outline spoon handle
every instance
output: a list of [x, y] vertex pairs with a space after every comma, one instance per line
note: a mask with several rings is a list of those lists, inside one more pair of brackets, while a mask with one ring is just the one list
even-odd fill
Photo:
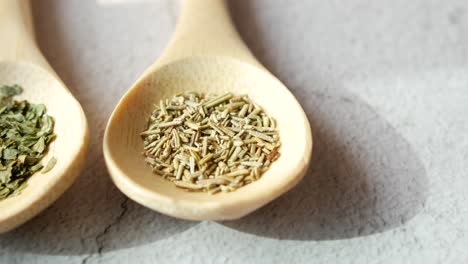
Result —
[[156, 64], [161, 65], [181, 59], [194, 56], [202, 55], [225, 56], [232, 57], [262, 67], [261, 65], [254, 57], [239, 35], [230, 17], [227, 6], [224, 0], [185, 0], [181, 15], [175, 32], [168, 46]]
[[14, 62], [21, 61], [34, 63], [53, 73], [49, 65], [40, 52], [35, 41], [32, 15], [31, 12], [31, 8], [29, 0], [0, 0], [0, 61], [9, 61]]

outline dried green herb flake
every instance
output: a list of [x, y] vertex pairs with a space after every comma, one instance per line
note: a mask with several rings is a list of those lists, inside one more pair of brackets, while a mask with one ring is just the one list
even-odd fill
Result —
[[[40, 162], [42, 158], [46, 155], [48, 145], [56, 137], [53, 133], [54, 122], [52, 117], [46, 114], [47, 110], [44, 104], [32, 104], [25, 100], [21, 101], [14, 101], [13, 97], [22, 93], [23, 88], [17, 85], [5, 85], [0, 87], [0, 194], [0, 200], [13, 195], [18, 195], [27, 186], [26, 182], [31, 175], [44, 167]], [[52, 158], [43, 173], [51, 170], [56, 161]]]

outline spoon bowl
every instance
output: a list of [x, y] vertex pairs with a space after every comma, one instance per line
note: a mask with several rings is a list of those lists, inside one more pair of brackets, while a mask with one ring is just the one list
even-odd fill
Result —
[[47, 113], [53, 117], [55, 122], [54, 131], [57, 137], [49, 146], [47, 155], [42, 159], [43, 165], [52, 157], [57, 157], [57, 163], [51, 171], [44, 174], [37, 172], [30, 177], [27, 182], [28, 186], [19, 195], [0, 200], [0, 233], [4, 233], [20, 225], [36, 215], [57, 199], [72, 183], [82, 168], [88, 139], [87, 125], [85, 117], [80, 105], [59, 79], [42, 56], [32, 38], [32, 28], [28, 22], [30, 18], [29, 4], [25, 1], [9, 0], [0, 0], [0, 35], [7, 35], [6, 42], [0, 43], [0, 85], [6, 85], [17, 84], [23, 87], [23, 93], [14, 99], [19, 100], [26, 99], [32, 103], [41, 103], [47, 106]]
[[[201, 1], [189, 0], [186, 4], [180, 23], [170, 46], [158, 62], [151, 66], [121, 100], [111, 117], [107, 126], [104, 141], [104, 154], [111, 177], [119, 189], [133, 200], [147, 207], [165, 214], [180, 218], [194, 220], [226, 220], [239, 218], [264, 205], [293, 187], [304, 175], [310, 159], [312, 143], [309, 123], [301, 107], [294, 97], [284, 85], [267, 71], [253, 58], [230, 25], [224, 3], [218, 0]], [[280, 139], [282, 145], [280, 149], [281, 156], [260, 179], [233, 192], [212, 195], [200, 192], [189, 192], [176, 187], [173, 183], [165, 180], [153, 173], [151, 167], [146, 164], [142, 155], [143, 142], [139, 134], [146, 129], [148, 118], [159, 100], [187, 91], [192, 91], [208, 94], [222, 94], [228, 92], [235, 94], [246, 94], [269, 114], [277, 120]], [[189, 21], [193, 17], [197, 18], [199, 8], [204, 10], [204, 14], [211, 17], [217, 14], [219, 23], [224, 24], [223, 32], [236, 38], [227, 38], [224, 47], [210, 46], [210, 42], [193, 42], [189, 44], [179, 41], [186, 38], [186, 29], [201, 20]], [[223, 49], [231, 44], [232, 49]]]

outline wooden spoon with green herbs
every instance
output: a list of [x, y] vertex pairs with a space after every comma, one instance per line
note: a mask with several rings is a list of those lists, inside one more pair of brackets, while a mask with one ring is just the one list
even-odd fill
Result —
[[[283, 84], [266, 70], [252, 55], [239, 36], [232, 24], [224, 0], [186, 0], [179, 24], [169, 45], [159, 60], [149, 67], [121, 100], [109, 120], [104, 139], [104, 155], [110, 175], [119, 189], [133, 200], [151, 209], [176, 217], [195, 220], [222, 220], [239, 218], [255, 210], [281, 195], [298, 183], [305, 173], [310, 161], [312, 146], [311, 130], [305, 114], [298, 102]], [[242, 101], [251, 102], [259, 107], [247, 107], [248, 113], [240, 113], [244, 103], [235, 104]], [[203, 139], [210, 140], [211, 151], [203, 152]], [[258, 167], [262, 173], [261, 177], [256, 177], [251, 167]], [[175, 97], [175, 102], [167, 102], [159, 106], [161, 100], [170, 100]], [[190, 93], [198, 94], [199, 98], [190, 98]], [[250, 115], [251, 123], [246, 123], [246, 114]], [[204, 111], [211, 119], [202, 118]], [[202, 96], [212, 98], [202, 102]], [[273, 117], [264, 123], [263, 117]], [[275, 126], [270, 127], [271, 120], [275, 120]], [[205, 167], [206, 159], [211, 165]], [[193, 111], [201, 111], [199, 116]], [[170, 107], [171, 112], [164, 113]], [[253, 144], [255, 149], [249, 150]]]
[[2, 131], [0, 135], [0, 233], [6, 232], [22, 224], [36, 215], [57, 199], [72, 183], [79, 174], [84, 163], [85, 152], [88, 140], [88, 130], [85, 116], [80, 105], [60, 80], [42, 55], [34, 39], [30, 5], [28, 0], [0, 0], [0, 124]]

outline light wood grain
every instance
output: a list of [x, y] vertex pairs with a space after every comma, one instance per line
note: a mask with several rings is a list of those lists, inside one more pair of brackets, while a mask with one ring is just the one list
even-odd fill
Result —
[[88, 142], [88, 130], [85, 116], [80, 105], [57, 76], [40, 52], [34, 40], [31, 12], [29, 0], [0, 0], [0, 85], [7, 84], [18, 84], [24, 87], [24, 91], [18, 99], [26, 99], [33, 103], [42, 103], [46, 105], [48, 112], [55, 120], [55, 131], [57, 138], [50, 146], [48, 154], [42, 161], [46, 162], [52, 156], [58, 157], [58, 162], [51, 172], [45, 174], [36, 173], [28, 181], [28, 186], [20, 195], [5, 199], [0, 201], [0, 233], [8, 231], [32, 218], [56, 200], [72, 183], [79, 174], [83, 166], [86, 149]]

